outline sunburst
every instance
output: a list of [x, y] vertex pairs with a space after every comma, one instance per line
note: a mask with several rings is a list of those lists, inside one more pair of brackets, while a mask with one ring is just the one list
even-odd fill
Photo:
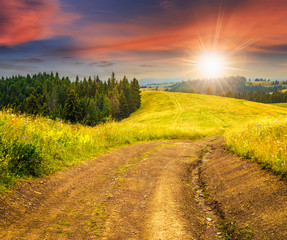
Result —
[[192, 74], [192, 77], [209, 79], [213, 79], [223, 77], [239, 71], [247, 71], [242, 68], [242, 60], [245, 58], [238, 59], [238, 55], [235, 60], [235, 54], [237, 54], [247, 47], [254, 43], [258, 38], [254, 37], [234, 47], [228, 47], [229, 44], [225, 44], [219, 41], [224, 38], [220, 38], [221, 30], [224, 21], [224, 10], [220, 9], [218, 16], [213, 43], [209, 44], [205, 44], [199, 33], [198, 36], [198, 42], [199, 50], [192, 55], [194, 56], [189, 59], [184, 59], [188, 64], [194, 66], [189, 69], [189, 75]]

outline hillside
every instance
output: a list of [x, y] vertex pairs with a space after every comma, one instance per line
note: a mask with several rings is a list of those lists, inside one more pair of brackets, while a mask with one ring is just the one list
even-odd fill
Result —
[[[274, 172], [283, 176], [287, 176], [287, 166], [286, 162], [287, 154], [285, 150], [287, 148], [285, 135], [287, 135], [286, 120], [286, 108], [281, 108], [285, 104], [274, 105], [258, 103], [242, 100], [198, 94], [157, 92], [142, 92], [143, 101], [142, 108], [123, 122], [130, 124], [139, 123], [144, 125], [143, 128], [153, 129], [171, 136], [176, 132], [179, 137], [192, 138], [189, 134], [193, 134], [193, 138], [203, 136], [224, 134], [228, 148], [241, 156], [253, 159], [258, 162], [265, 168], [271, 169]], [[182, 132], [182, 136], [177, 132]]]
[[181, 93], [159, 92], [152, 92], [144, 91], [142, 94], [142, 106], [138, 111], [132, 114], [129, 118], [124, 120], [121, 124], [144, 124], [148, 127], [160, 126], [166, 129], [183, 129], [189, 131], [195, 130], [201, 132], [210, 132], [210, 134], [222, 133], [227, 129], [229, 129], [241, 127], [249, 121], [255, 121], [267, 116], [272, 117], [278, 117], [283, 115], [287, 115], [287, 110], [276, 106], [265, 104], [257, 103], [239, 99], [227, 98], [216, 96], [197, 94]]

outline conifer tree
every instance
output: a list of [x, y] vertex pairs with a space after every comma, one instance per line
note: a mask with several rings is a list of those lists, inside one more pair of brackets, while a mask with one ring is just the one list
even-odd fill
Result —
[[131, 89], [133, 98], [133, 102], [135, 107], [134, 110], [138, 109], [140, 107], [141, 103], [140, 86], [138, 81], [135, 77], [131, 83]]
[[68, 93], [67, 99], [65, 103], [63, 115], [64, 115], [64, 119], [73, 123], [79, 122], [82, 118], [82, 113], [83, 109], [82, 108], [79, 100], [77, 95], [74, 90], [70, 90], [69, 95]]
[[119, 112], [117, 117], [119, 121], [120, 120], [121, 120], [129, 116], [130, 114], [127, 102], [125, 95], [123, 91], [121, 91], [119, 98]]
[[35, 92], [33, 92], [26, 100], [26, 107], [27, 113], [32, 114], [34, 115], [39, 114], [40, 110], [39, 102], [38, 101], [38, 97], [37, 97]]

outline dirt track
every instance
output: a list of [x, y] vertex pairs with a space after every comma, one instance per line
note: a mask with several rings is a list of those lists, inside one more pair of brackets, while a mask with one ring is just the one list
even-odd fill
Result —
[[[248, 162], [226, 152], [222, 147], [223, 141], [221, 137], [214, 137], [199, 141], [169, 141], [145, 143], [122, 148], [95, 159], [73, 167], [48, 178], [24, 182], [18, 185], [14, 193], [0, 199], [0, 239], [163, 239], [212, 239], [223, 238], [224, 230], [233, 235], [233, 239], [242, 239], [248, 235], [253, 235], [253, 239], [287, 239], [287, 186], [286, 181], [279, 181], [278, 177], [260, 169], [257, 164]], [[223, 226], [225, 222], [225, 229], [217, 229], [217, 225]], [[233, 233], [230, 229], [231, 224], [236, 229]]]

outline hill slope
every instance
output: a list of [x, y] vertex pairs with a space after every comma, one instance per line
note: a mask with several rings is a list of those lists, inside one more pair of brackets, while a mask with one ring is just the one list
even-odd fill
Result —
[[151, 127], [154, 126], [160, 126], [168, 128], [180, 128], [188, 131], [193, 130], [205, 132], [206, 131], [215, 132], [222, 132], [226, 129], [237, 128], [247, 123], [248, 121], [260, 119], [267, 116], [272, 117], [287, 116], [287, 110], [276, 106], [252, 102], [245, 100], [198, 94], [162, 92], [152, 92], [144, 91], [142, 94], [142, 107], [136, 112], [132, 114], [130, 118], [126, 119], [121, 123], [131, 123], [144, 124]]

